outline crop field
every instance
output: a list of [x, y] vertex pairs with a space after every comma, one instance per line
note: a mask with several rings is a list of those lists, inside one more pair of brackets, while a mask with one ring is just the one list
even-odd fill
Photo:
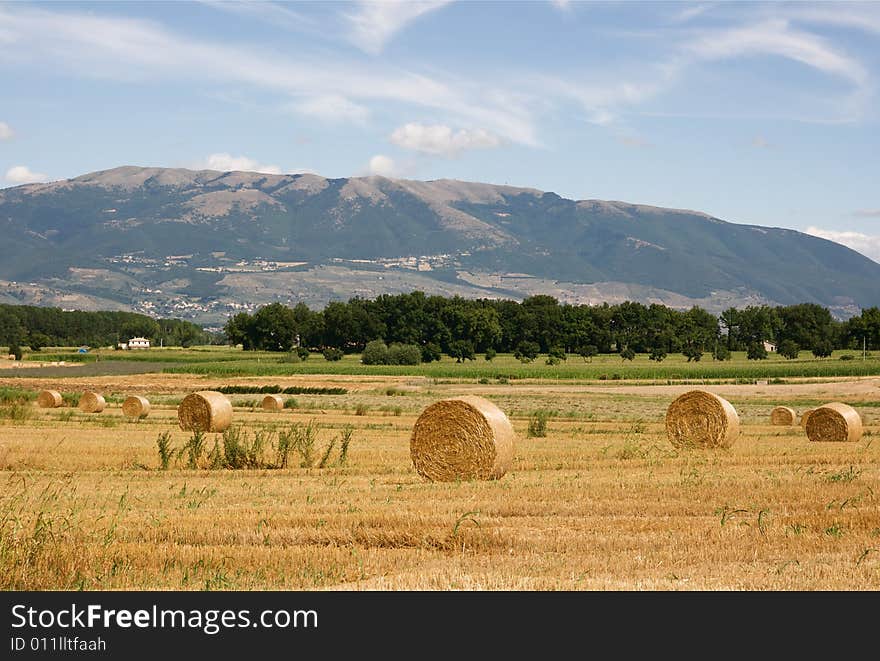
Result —
[[[677, 450], [666, 439], [663, 416], [670, 401], [693, 386], [677, 382], [671, 371], [691, 366], [673, 356], [659, 365], [608, 358], [570, 358], [565, 365], [521, 364], [506, 357], [460, 365], [450, 361], [401, 369], [400, 375], [370, 372], [350, 358], [331, 364], [319, 356], [288, 366], [269, 354], [228, 360], [229, 350], [206, 349], [202, 361], [160, 357], [175, 372], [95, 375], [46, 376], [8, 377], [0, 371], [0, 589], [385, 590], [433, 589], [644, 590], [875, 590], [880, 581], [880, 377], [810, 374], [812, 364], [849, 368], [860, 361], [773, 360], [758, 366], [737, 358], [702, 386], [728, 399], [739, 411], [743, 433], [729, 450]], [[473, 393], [492, 400], [508, 414], [519, 437], [512, 469], [497, 481], [430, 483], [416, 475], [409, 456], [409, 436], [418, 414], [434, 400]], [[291, 389], [305, 394], [283, 394], [287, 409], [263, 412], [260, 393], [230, 394], [241, 452], [233, 469], [218, 459], [230, 435], [208, 434], [199, 440], [177, 427], [176, 406], [188, 392], [221, 387]], [[863, 439], [854, 443], [811, 443], [800, 427], [770, 427], [769, 412], [777, 404], [804, 410], [832, 400], [854, 405], [865, 423]], [[37, 391], [50, 386], [70, 395], [92, 389], [105, 393], [108, 405], [102, 414], [84, 414], [72, 406], [39, 410], [32, 401]], [[151, 416], [133, 423], [122, 416], [121, 402], [127, 394], [147, 395], [153, 404]], [[214, 371], [214, 366], [239, 363], [276, 369], [271, 375]], [[749, 368], [790, 370], [759, 384]], [[515, 369], [536, 371], [501, 382], [495, 374]], [[285, 456], [281, 438], [299, 438]], [[640, 369], [671, 370], [655, 379]], [[576, 370], [577, 376], [554, 376], [550, 370]], [[318, 394], [316, 389], [343, 389], [345, 394]], [[622, 379], [600, 379], [616, 368]], [[698, 368], [716, 367], [706, 358]]]

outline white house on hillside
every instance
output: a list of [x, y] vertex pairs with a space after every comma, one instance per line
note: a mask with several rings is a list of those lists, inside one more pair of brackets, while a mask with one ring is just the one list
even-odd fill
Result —
[[148, 339], [141, 337], [136, 337], [130, 339], [127, 344], [127, 349], [150, 349], [150, 342]]

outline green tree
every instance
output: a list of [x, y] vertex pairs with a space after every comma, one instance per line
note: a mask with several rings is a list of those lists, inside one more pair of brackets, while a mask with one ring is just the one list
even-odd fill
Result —
[[537, 342], [527, 341], [523, 341], [518, 344], [514, 353], [514, 357], [524, 363], [531, 362], [537, 357], [540, 352], [540, 346]]
[[653, 361], [661, 362], [667, 357], [667, 353], [665, 349], [661, 346], [656, 346], [651, 348], [649, 355], [649, 359]]
[[818, 358], [822, 358], [831, 357], [833, 350], [833, 345], [830, 340], [821, 340], [815, 344], [812, 350], [813, 355]]
[[560, 346], [556, 346], [551, 348], [548, 352], [548, 357], [554, 358], [558, 361], [566, 361], [567, 358], [566, 353], [564, 348]]
[[43, 348], [49, 345], [50, 341], [49, 337], [43, 333], [39, 332], [31, 332], [28, 336], [28, 344], [31, 350], [35, 352], [39, 352]]
[[620, 351], [620, 355], [622, 359], [632, 361], [636, 356], [636, 352], [630, 347], [626, 347]]
[[747, 352], [747, 358], [750, 360], [762, 360], [768, 358], [768, 354], [767, 350], [762, 342], [753, 341], [748, 345]]
[[732, 356], [731, 352], [728, 347], [723, 344], [719, 343], [715, 348], [713, 352], [713, 359], [718, 361], [722, 361], [731, 360]]
[[490, 362], [496, 357], [497, 353], [495, 349], [491, 347], [486, 349], [484, 356], [485, 360]]
[[344, 353], [341, 349], [333, 347], [329, 347], [323, 350], [323, 355], [326, 361], [333, 362], [339, 361], [344, 357]]
[[577, 351], [582, 358], [586, 362], [592, 362], [592, 358], [598, 355], [598, 346], [591, 344], [580, 346]]
[[421, 361], [421, 349], [418, 345], [412, 344], [393, 343], [388, 347], [387, 358], [387, 364], [394, 365], [418, 365]]
[[450, 343], [448, 354], [451, 357], [455, 358], [457, 363], [461, 363], [465, 360], [475, 360], [475, 351], [474, 344], [468, 340], [456, 340]]
[[22, 351], [19, 345], [15, 343], [10, 343], [8, 349], [9, 354], [14, 356], [16, 361], [22, 361]]
[[799, 354], [799, 348], [797, 343], [790, 339], [786, 339], [779, 343], [777, 350], [777, 353], [787, 359], [796, 359]]
[[428, 342], [421, 346], [421, 358], [422, 362], [427, 363], [441, 360], [442, 354], [442, 350], [440, 346], [433, 342]]

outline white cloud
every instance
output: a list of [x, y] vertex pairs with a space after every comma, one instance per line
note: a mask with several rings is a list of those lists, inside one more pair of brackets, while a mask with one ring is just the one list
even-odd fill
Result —
[[551, 3], [558, 9], [562, 11], [568, 11], [571, 7], [571, 0], [550, 0]]
[[836, 50], [824, 39], [814, 34], [792, 29], [786, 19], [772, 19], [756, 25], [726, 30], [708, 31], [702, 36], [686, 46], [686, 50], [705, 60], [723, 59], [753, 55], [775, 55], [799, 62], [825, 73], [842, 77], [860, 86], [866, 85], [869, 73], [860, 62]]
[[784, 7], [784, 13], [792, 19], [808, 23], [836, 25], [843, 27], [860, 29], [869, 32], [880, 33], [880, 7], [875, 3], [862, 2], [858, 3], [843, 3], [838, 2], [827, 5], [809, 5], [805, 6], [789, 5]]
[[807, 228], [806, 233], [811, 235], [830, 240], [848, 247], [880, 263], [880, 236], [874, 236], [852, 231], [841, 231], [827, 230], [811, 226]]
[[232, 171], [245, 171], [262, 173], [267, 174], [282, 174], [282, 170], [278, 166], [262, 164], [251, 158], [244, 156], [233, 156], [228, 153], [215, 153], [207, 157], [205, 163], [205, 168], [213, 170], [217, 170], [225, 172]]
[[449, 0], [367, 0], [359, 2], [357, 11], [344, 14], [350, 25], [349, 40], [363, 51], [372, 54], [379, 54], [390, 39], [399, 31], [412, 21], [429, 12], [440, 8], [449, 3]]
[[23, 184], [41, 182], [48, 180], [48, 175], [30, 170], [28, 166], [22, 165], [11, 167], [7, 172], [5, 176], [6, 180], [14, 184]]
[[456, 131], [445, 125], [426, 125], [418, 123], [409, 123], [394, 130], [390, 137], [392, 143], [403, 148], [424, 153], [449, 157], [457, 156], [460, 152], [471, 149], [482, 149], [498, 147], [503, 143], [499, 137], [484, 129], [460, 129]]
[[509, 94], [483, 81], [426, 75], [380, 63], [329, 59], [325, 53], [313, 56], [306, 53], [286, 58], [262, 49], [201, 40], [177, 34], [149, 21], [71, 12], [60, 12], [0, 5], [0, 23], [16, 40], [19, 65], [34, 61], [86, 77], [106, 78], [128, 82], [146, 80], [196, 80], [202, 86], [211, 83], [243, 85], [287, 95], [291, 98], [343, 97], [354, 102], [402, 103], [441, 111], [464, 123], [489, 126], [498, 134], [514, 142], [533, 146], [538, 144], [530, 108], [535, 98]]
[[299, 113], [315, 117], [319, 119], [330, 121], [349, 121], [359, 124], [365, 123], [369, 116], [369, 109], [352, 101], [341, 95], [330, 94], [306, 99], [293, 105], [293, 109]]
[[395, 163], [390, 157], [380, 154], [372, 157], [369, 162], [368, 167], [369, 174], [390, 177], [395, 173]]
[[0, 140], [8, 140], [15, 136], [13, 129], [5, 122], [0, 122]]

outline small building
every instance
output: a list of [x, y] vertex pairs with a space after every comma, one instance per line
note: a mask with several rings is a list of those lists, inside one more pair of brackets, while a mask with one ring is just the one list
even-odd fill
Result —
[[136, 337], [130, 339], [127, 343], [127, 349], [131, 350], [134, 349], [150, 349], [150, 342], [148, 339], [141, 337]]
[[777, 345], [774, 343], [766, 341], [764, 341], [763, 344], [764, 348], [768, 353], [771, 352], [776, 352], [777, 350]]

